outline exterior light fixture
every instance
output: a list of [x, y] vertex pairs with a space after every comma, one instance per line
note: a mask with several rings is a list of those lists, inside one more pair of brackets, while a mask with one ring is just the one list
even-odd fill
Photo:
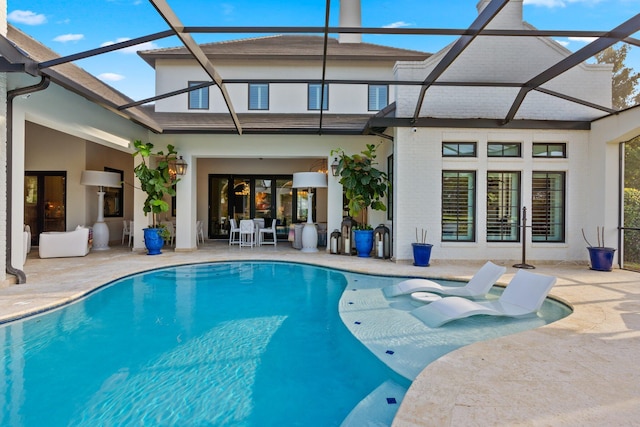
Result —
[[181, 155], [178, 159], [174, 158], [169, 161], [169, 173], [174, 180], [178, 176], [182, 176], [186, 174], [187, 167], [188, 165]]
[[338, 176], [338, 171], [339, 163], [337, 157], [335, 157], [333, 163], [332, 161], [331, 167], [332, 175], [334, 176]]

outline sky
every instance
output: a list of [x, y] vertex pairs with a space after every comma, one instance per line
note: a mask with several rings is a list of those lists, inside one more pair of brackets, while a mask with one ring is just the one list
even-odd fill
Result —
[[[65, 56], [121, 41], [167, 30], [168, 26], [148, 0], [7, 0], [8, 22], [64, 57]], [[167, 0], [184, 26], [324, 26], [326, 3], [321, 0], [228, 0], [224, 1], [200, 0]], [[609, 31], [640, 12], [640, 0], [524, 0], [524, 20], [538, 29], [551, 30], [590, 30]], [[477, 16], [476, 0], [362, 0], [362, 27], [435, 28], [467, 28]], [[76, 64], [136, 101], [154, 96], [154, 70], [134, 52], [138, 50], [182, 46], [175, 36], [134, 47], [79, 61]], [[456, 38], [437, 36], [363, 35], [364, 42], [435, 53]], [[194, 34], [195, 41], [201, 43], [260, 36], [265, 34], [228, 34], [208, 35]], [[640, 47], [631, 47], [625, 64], [640, 73]], [[555, 38], [573, 52], [584, 46], [591, 40], [581, 39]], [[330, 10], [330, 26], [338, 26], [339, 1], [333, 0]], [[632, 36], [640, 39], [640, 32]]]

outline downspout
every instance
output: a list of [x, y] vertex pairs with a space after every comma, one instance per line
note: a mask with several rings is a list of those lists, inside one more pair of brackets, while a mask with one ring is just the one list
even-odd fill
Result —
[[12, 184], [13, 139], [12, 137], [13, 129], [12, 121], [13, 119], [13, 101], [15, 97], [28, 94], [46, 89], [49, 85], [50, 81], [50, 76], [42, 76], [40, 82], [34, 85], [7, 91], [7, 111], [6, 115], [7, 131], [7, 147], [6, 151], [7, 159], [6, 175], [7, 197], [7, 217], [6, 260], [6, 273], [16, 276], [18, 285], [26, 283], [26, 274], [22, 271], [12, 266], [12, 260]]

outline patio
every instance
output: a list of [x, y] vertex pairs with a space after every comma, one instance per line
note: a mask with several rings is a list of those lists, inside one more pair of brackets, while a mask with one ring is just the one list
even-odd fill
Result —
[[[561, 263], [537, 265], [536, 272], [558, 276], [558, 281], [550, 295], [572, 304], [574, 313], [566, 318], [538, 329], [464, 347], [445, 356], [430, 365], [417, 377], [397, 413], [394, 426], [501, 425], [633, 425], [640, 416], [640, 376], [634, 363], [640, 349], [640, 275], [628, 271], [598, 272], [589, 270], [585, 264]], [[208, 242], [194, 252], [175, 252], [168, 250], [158, 256], [150, 256], [118, 246], [103, 252], [92, 252], [84, 258], [39, 259], [33, 250], [25, 265], [27, 284], [0, 288], [0, 320], [6, 320], [60, 305], [80, 297], [103, 284], [122, 276], [154, 268], [189, 263], [248, 259], [300, 262], [361, 272], [405, 276], [418, 276], [467, 280], [483, 263], [436, 261], [428, 269], [382, 260], [332, 255], [321, 252], [314, 254], [302, 253], [284, 242], [275, 247], [244, 248], [230, 247], [224, 242]], [[506, 284], [517, 270], [510, 266], [517, 261], [501, 262], [509, 268], [499, 283]]]

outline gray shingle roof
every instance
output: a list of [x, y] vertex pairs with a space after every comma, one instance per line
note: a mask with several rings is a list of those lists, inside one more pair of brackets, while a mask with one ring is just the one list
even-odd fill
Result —
[[[319, 133], [320, 119], [320, 114], [280, 114], [258, 113], [239, 113], [238, 117], [245, 134], [260, 133], [276, 133], [315, 134]], [[145, 107], [162, 127], [165, 133], [237, 133], [234, 124], [229, 114], [219, 113], [184, 113], [152, 112], [154, 107]], [[341, 115], [324, 113], [322, 119], [322, 134], [361, 134], [371, 116], [365, 114], [353, 115]]]
[[[290, 59], [305, 60], [322, 58], [324, 46], [324, 38], [320, 36], [300, 35], [276, 35], [270, 36], [244, 39], [204, 44], [200, 45], [209, 59]], [[334, 38], [329, 38], [327, 46], [327, 60], [344, 60], [407, 61], [420, 61], [430, 57], [429, 53], [385, 46], [368, 43], [340, 43]], [[183, 59], [191, 57], [191, 53], [184, 47], [169, 48], [143, 51], [137, 53], [153, 67], [156, 59]]]
[[[80, 67], [72, 63], [67, 63], [42, 70], [42, 73], [50, 76], [53, 82], [86, 98], [118, 114], [128, 118], [154, 131], [160, 131], [159, 125], [147, 113], [144, 109], [137, 107], [130, 108], [125, 111], [117, 111], [118, 106], [131, 103], [133, 100], [97, 78]], [[7, 33], [7, 38], [11, 41], [31, 59], [39, 63], [61, 57], [59, 55], [42, 44], [16, 28], [8, 24]]]

